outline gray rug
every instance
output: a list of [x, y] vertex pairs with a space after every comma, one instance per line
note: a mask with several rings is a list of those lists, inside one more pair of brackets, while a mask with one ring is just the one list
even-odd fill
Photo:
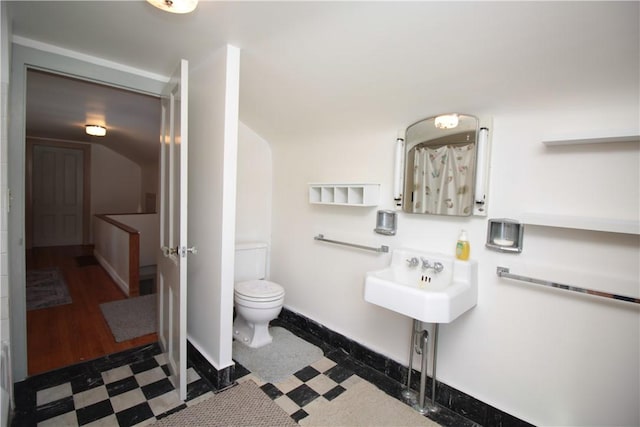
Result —
[[250, 348], [236, 341], [232, 342], [233, 359], [266, 382], [271, 383], [278, 383], [303, 368], [321, 359], [324, 355], [321, 349], [296, 336], [285, 329], [278, 327], [273, 327], [269, 329], [274, 341], [265, 346], [256, 349]]
[[159, 420], [152, 425], [160, 427], [179, 426], [205, 426], [209, 427], [244, 426], [269, 427], [277, 426], [288, 427], [297, 427], [296, 423], [252, 381], [246, 381], [238, 385], [214, 395], [210, 398]]
[[58, 268], [48, 268], [50, 269], [30, 270], [26, 271], [26, 305], [28, 311], [72, 303], [68, 288], [62, 274]]
[[157, 332], [157, 304], [156, 293], [144, 296], [125, 299], [101, 304], [100, 309], [111, 330], [116, 342], [120, 342], [152, 333]]

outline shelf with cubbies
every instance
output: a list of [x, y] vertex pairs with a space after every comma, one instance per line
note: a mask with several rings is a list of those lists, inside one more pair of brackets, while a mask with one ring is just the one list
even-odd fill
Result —
[[369, 183], [363, 184], [323, 184], [314, 183], [309, 185], [309, 202], [313, 204], [346, 205], [344, 206], [374, 206], [378, 205], [380, 184], [373, 184]]

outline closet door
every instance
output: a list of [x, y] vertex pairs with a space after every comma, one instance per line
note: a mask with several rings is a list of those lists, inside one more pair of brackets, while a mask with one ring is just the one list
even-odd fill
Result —
[[50, 246], [77, 245], [82, 244], [83, 232], [83, 150], [42, 145], [33, 145], [32, 189], [33, 247]]

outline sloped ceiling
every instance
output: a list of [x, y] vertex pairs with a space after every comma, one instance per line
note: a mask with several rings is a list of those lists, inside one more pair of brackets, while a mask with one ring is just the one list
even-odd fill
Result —
[[[160, 123], [160, 99], [152, 96], [36, 70], [29, 70], [27, 74], [26, 136], [40, 140], [53, 140], [101, 144], [139, 164], [153, 164], [158, 163]], [[107, 135], [103, 137], [95, 137], [85, 134], [85, 124], [95, 124], [107, 127]]]
[[[9, 2], [14, 35], [54, 45], [165, 76], [170, 75], [180, 57], [195, 63], [228, 42], [242, 49], [240, 120], [272, 143], [302, 143], [304, 136], [353, 134], [373, 123], [381, 129], [398, 130], [417, 120], [438, 113], [454, 111], [476, 114], [495, 114], [501, 111], [543, 108], [557, 98], [606, 106], [609, 100], [638, 91], [640, 28], [639, 2], [224, 2], [202, 1], [194, 13], [187, 15], [166, 14], [143, 1], [30, 2]], [[76, 108], [66, 101], [55, 108], [64, 111]], [[78, 125], [77, 113], [68, 125]], [[137, 131], [120, 130], [131, 135]]]

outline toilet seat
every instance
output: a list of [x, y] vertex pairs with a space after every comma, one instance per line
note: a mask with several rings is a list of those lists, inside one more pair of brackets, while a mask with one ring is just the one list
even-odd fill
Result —
[[284, 297], [285, 292], [283, 287], [276, 283], [265, 280], [250, 280], [248, 281], [236, 283], [234, 290], [235, 297], [246, 301], [259, 302], [267, 302], [277, 300]]

